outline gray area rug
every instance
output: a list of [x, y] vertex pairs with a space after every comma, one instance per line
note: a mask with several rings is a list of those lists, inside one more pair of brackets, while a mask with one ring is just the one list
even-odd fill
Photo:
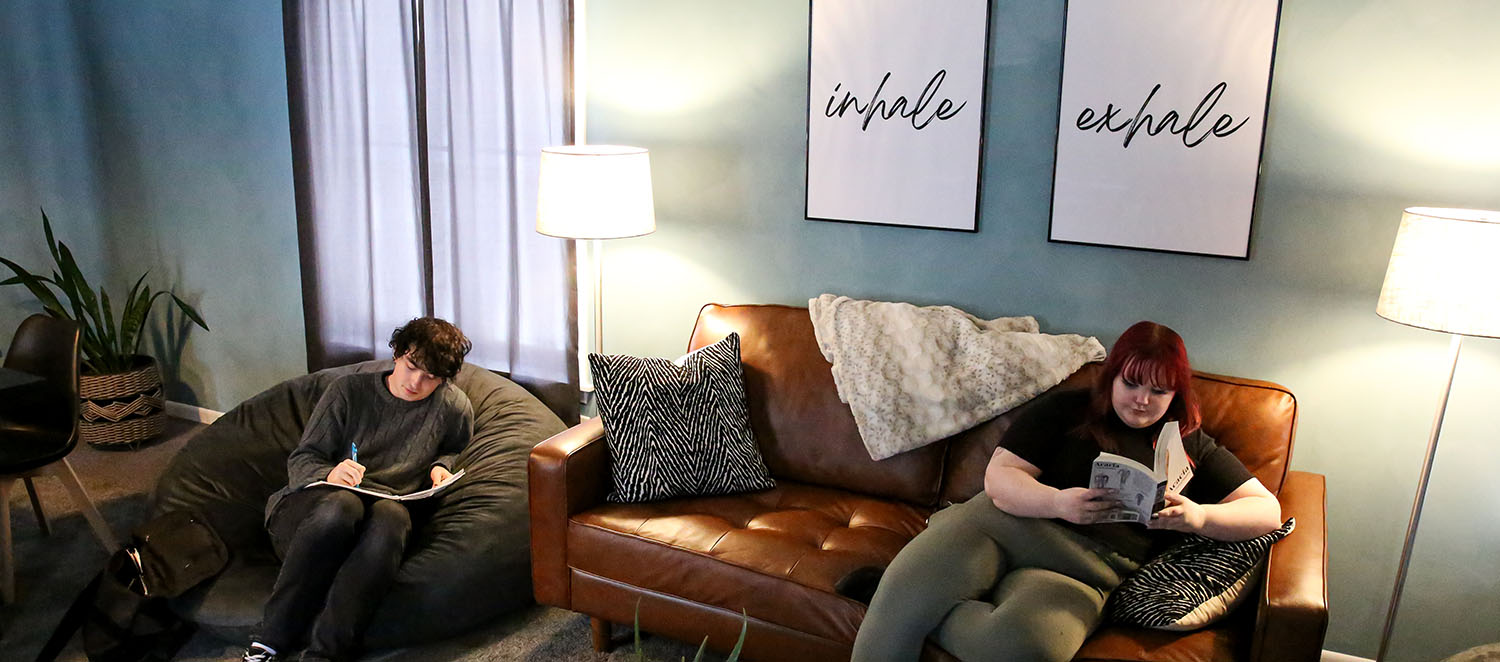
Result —
[[[60, 484], [48, 477], [36, 480], [40, 500], [52, 529], [50, 536], [42, 536], [24, 489], [17, 485], [10, 504], [17, 570], [17, 601], [0, 608], [0, 661], [32, 661], [75, 596], [99, 570], [109, 555], [96, 539]], [[546, 606], [534, 606], [503, 618], [489, 626], [454, 638], [418, 647], [372, 652], [361, 659], [380, 662], [621, 661], [637, 659], [632, 646], [626, 642], [607, 655], [593, 652], [586, 616]], [[101, 450], [83, 445], [68, 458], [86, 489], [118, 536], [122, 536], [145, 518], [150, 490], [172, 456], [203, 426], [173, 419], [164, 438], [135, 450]], [[237, 662], [245, 642], [228, 642], [199, 632], [174, 659], [192, 662]], [[645, 636], [642, 643], [646, 659], [656, 661], [692, 659], [697, 647], [660, 637]], [[64, 662], [85, 662], [86, 658], [76, 635], [58, 659]], [[616, 640], [629, 641], [629, 628], [616, 627]], [[722, 660], [709, 653], [704, 660]]]

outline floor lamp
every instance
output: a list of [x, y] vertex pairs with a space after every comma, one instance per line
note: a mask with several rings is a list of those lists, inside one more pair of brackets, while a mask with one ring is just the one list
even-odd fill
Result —
[[602, 240], [642, 236], [656, 230], [648, 151], [643, 148], [612, 145], [574, 145], [543, 148], [541, 153], [536, 231], [547, 236], [589, 241], [593, 283], [593, 352], [602, 353], [604, 349], [602, 311]]
[[1448, 378], [1433, 422], [1389, 608], [1376, 660], [1385, 662], [1438, 440], [1464, 336], [1500, 337], [1500, 212], [1461, 209], [1409, 208], [1403, 214], [1377, 307], [1377, 314], [1394, 322], [1452, 334]]

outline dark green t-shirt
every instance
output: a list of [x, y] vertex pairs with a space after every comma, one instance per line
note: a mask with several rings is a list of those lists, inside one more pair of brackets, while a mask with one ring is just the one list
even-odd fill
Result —
[[[1090, 393], [1088, 389], [1074, 389], [1049, 394], [1028, 405], [1004, 435], [999, 445], [1040, 469], [1039, 482], [1058, 489], [1088, 487], [1093, 461], [1102, 450], [1096, 440], [1081, 427], [1086, 415]], [[1200, 429], [1183, 437], [1184, 448], [1195, 473], [1182, 494], [1200, 505], [1218, 503], [1252, 477], [1240, 461]], [[1178, 537], [1175, 532], [1149, 529], [1139, 523], [1115, 523], [1077, 525], [1061, 520], [1055, 520], [1136, 560], [1148, 559], [1153, 549]], [[1154, 461], [1154, 442], [1166, 420], [1141, 429], [1129, 428], [1110, 410], [1107, 423], [1111, 436], [1119, 446], [1115, 453], [1136, 460], [1149, 467]]]

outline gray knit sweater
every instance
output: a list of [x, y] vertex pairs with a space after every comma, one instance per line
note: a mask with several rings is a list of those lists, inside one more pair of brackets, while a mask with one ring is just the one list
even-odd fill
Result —
[[473, 426], [473, 407], [464, 393], [449, 382], [442, 383], [429, 397], [415, 403], [392, 396], [384, 381], [391, 372], [369, 372], [346, 375], [333, 382], [317, 403], [298, 444], [287, 460], [288, 485], [269, 498], [266, 510], [267, 521], [284, 497], [308, 484], [325, 479], [334, 466], [351, 455], [351, 443], [358, 446], [358, 462], [366, 467], [361, 487], [402, 494], [428, 487], [430, 468], [438, 464], [453, 470], [454, 457], [469, 443]]

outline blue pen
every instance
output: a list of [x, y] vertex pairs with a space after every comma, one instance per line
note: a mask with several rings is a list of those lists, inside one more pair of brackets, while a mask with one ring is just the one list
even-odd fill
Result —
[[358, 461], [358, 452], [357, 445], [352, 441], [350, 446], [351, 452], [351, 460], [357, 463]]

